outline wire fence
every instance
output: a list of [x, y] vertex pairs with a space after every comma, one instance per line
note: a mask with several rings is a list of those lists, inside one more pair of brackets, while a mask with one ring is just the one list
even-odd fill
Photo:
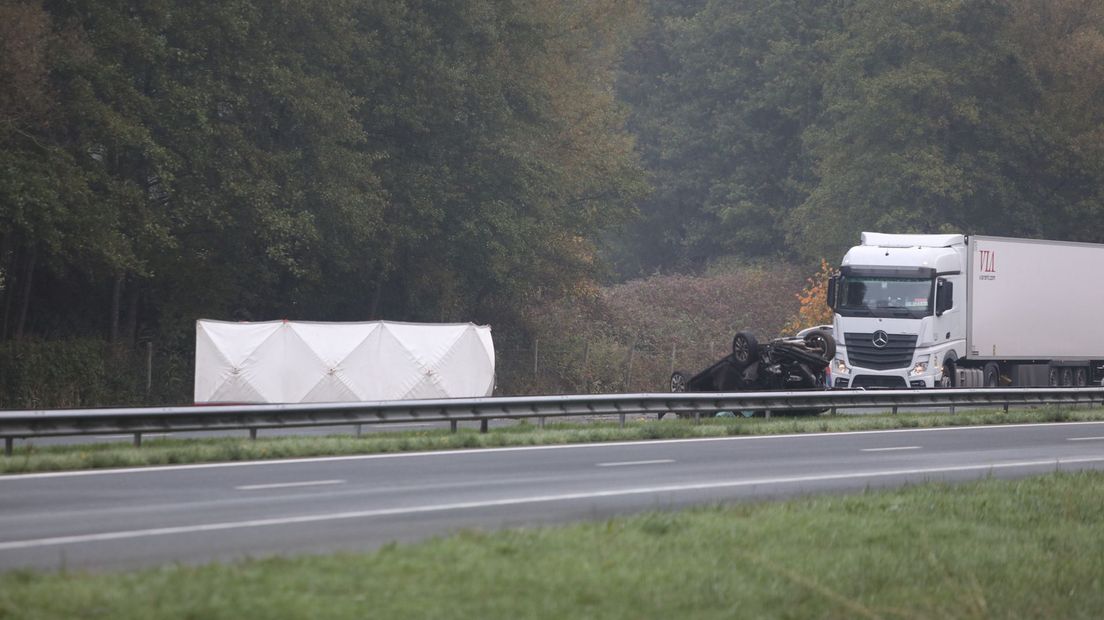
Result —
[[[110, 406], [142, 406], [185, 404], [193, 401], [194, 351], [183, 348], [171, 350], [145, 341], [136, 347], [120, 347], [94, 340], [8, 343], [0, 345], [0, 409], [23, 409]], [[730, 352], [731, 341], [700, 342], [664, 341], [649, 335], [641, 335], [628, 344], [615, 338], [585, 338], [569, 336], [559, 341], [496, 338], [496, 396], [559, 394], [589, 394], [668, 391], [670, 375], [675, 369], [695, 374]]]
[[634, 392], [663, 392], [669, 389], [670, 376], [675, 370], [686, 371], [695, 374], [730, 353], [731, 342], [672, 342], [659, 344], [655, 340], [642, 337], [629, 344], [606, 340], [585, 340], [565, 345], [561, 343], [544, 344], [540, 339], [527, 343], [505, 343], [496, 346], [496, 395], [588, 394]]

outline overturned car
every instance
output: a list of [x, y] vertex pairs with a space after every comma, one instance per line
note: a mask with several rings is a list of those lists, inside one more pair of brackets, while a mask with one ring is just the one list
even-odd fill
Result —
[[692, 375], [685, 371], [676, 371], [671, 375], [670, 388], [671, 392], [724, 392], [817, 389], [827, 389], [826, 370], [836, 351], [836, 343], [829, 330], [821, 328], [804, 330], [794, 337], [778, 338], [761, 345], [751, 332], [741, 331], [733, 337], [731, 353], [700, 372]]

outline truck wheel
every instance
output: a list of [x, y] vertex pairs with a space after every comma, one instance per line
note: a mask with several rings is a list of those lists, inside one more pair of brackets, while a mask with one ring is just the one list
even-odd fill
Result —
[[1072, 368], [1066, 367], [1061, 370], [1061, 387], [1073, 387], [1073, 372]]
[[1076, 368], [1074, 375], [1074, 387], [1086, 387], [1088, 383], [1087, 369], [1083, 368]]
[[944, 388], [951, 388], [955, 387], [955, 366], [953, 362], [946, 362], [943, 367], [943, 376], [940, 381], [939, 387]]
[[819, 352], [821, 357], [829, 361], [834, 358], [836, 351], [836, 344], [834, 338], [829, 334], [823, 331], [815, 331], [806, 335], [804, 339], [805, 346]]
[[732, 355], [734, 360], [741, 366], [745, 366], [751, 363], [755, 358], [758, 352], [758, 344], [753, 334], [746, 331], [741, 331], [734, 336], [732, 344]]
[[999, 387], [1000, 383], [1000, 370], [999, 365], [995, 362], [988, 362], [984, 368], [984, 387]]

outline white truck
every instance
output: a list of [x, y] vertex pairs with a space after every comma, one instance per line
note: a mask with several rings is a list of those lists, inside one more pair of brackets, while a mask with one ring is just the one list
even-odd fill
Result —
[[1104, 245], [953, 234], [926, 235], [862, 233], [861, 244], [847, 251], [837, 275], [829, 281], [827, 304], [834, 310], [833, 330], [838, 346], [829, 370], [833, 388], [1011, 387], [1078, 386], [1101, 385], [1104, 367]]

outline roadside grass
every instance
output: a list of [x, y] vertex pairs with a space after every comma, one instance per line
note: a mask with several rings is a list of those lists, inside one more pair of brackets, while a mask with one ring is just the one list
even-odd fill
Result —
[[411, 545], [389, 545], [373, 553], [269, 558], [200, 566], [172, 566], [127, 573], [46, 573], [18, 571], [0, 575], [0, 618], [226, 619], [273, 618], [625, 618], [1100, 618], [1104, 613], [1104, 472], [1059, 473], [1013, 481], [993, 480], [951, 485], [938, 483], [846, 496], [817, 496], [772, 503], [753, 503], [654, 513], [575, 525], [492, 532], [468, 531]]
[[960, 411], [954, 415], [937, 413], [856, 415], [824, 415], [809, 417], [739, 418], [706, 418], [699, 423], [686, 419], [631, 416], [623, 429], [616, 421], [550, 423], [543, 429], [527, 421], [491, 429], [485, 435], [467, 427], [454, 434], [445, 429], [367, 433], [358, 438], [352, 435], [264, 437], [263, 429], [256, 441], [241, 437], [190, 439], [163, 438], [146, 440], [139, 449], [128, 443], [92, 443], [73, 445], [18, 445], [10, 457], [0, 457], [0, 474], [235, 461], [518, 446], [757, 435], [811, 433], [977, 425], [1104, 420], [1104, 408], [1073, 409], [1050, 406], [1004, 413], [1000, 410]]

